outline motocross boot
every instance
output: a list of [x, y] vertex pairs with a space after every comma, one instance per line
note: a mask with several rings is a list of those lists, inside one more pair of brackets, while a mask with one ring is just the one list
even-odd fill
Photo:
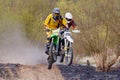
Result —
[[48, 56], [49, 55], [49, 51], [50, 43], [50, 36], [49, 38], [48, 36], [47, 41], [45, 45], [45, 52]]
[[50, 43], [47, 42], [45, 45], [45, 52], [48, 56], [49, 54], [49, 49]]

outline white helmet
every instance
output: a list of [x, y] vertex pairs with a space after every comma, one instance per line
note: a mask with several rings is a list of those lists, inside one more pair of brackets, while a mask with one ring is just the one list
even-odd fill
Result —
[[72, 14], [69, 12], [68, 11], [65, 15], [65, 18], [70, 19], [72, 19]]

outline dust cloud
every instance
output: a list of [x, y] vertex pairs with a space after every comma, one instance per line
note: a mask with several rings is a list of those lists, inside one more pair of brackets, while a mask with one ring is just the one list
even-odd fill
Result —
[[2, 26], [2, 31], [0, 33], [0, 63], [15, 63], [29, 65], [33, 65], [45, 63], [46, 65], [47, 59], [46, 61], [47, 57], [46, 55], [45, 55], [43, 47], [45, 46], [35, 45], [31, 44], [29, 40], [27, 40], [27, 38], [25, 36], [24, 31], [22, 31], [21, 26], [23, 26], [17, 23], [7, 23], [3, 22], [0, 26], [1, 28]]

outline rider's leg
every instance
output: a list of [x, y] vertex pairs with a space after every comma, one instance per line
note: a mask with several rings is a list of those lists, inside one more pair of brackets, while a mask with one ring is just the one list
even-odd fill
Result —
[[64, 30], [60, 32], [62, 39], [60, 41], [60, 51], [64, 49], [64, 39], [63, 38]]
[[49, 31], [45, 33], [47, 34], [47, 40], [45, 46], [45, 52], [48, 56], [49, 55], [48, 51], [49, 51], [50, 42], [50, 38], [51, 32]]
[[62, 42], [61, 48], [63, 51], [64, 47], [64, 39], [61, 40]]
[[50, 54], [48, 54], [50, 43], [50, 36], [49, 38], [48, 36], [47, 41], [45, 45], [45, 52], [48, 56]]

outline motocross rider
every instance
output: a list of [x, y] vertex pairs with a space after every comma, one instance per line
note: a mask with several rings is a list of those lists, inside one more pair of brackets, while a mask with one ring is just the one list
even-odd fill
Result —
[[73, 17], [71, 13], [70, 12], [66, 12], [65, 17], [65, 18], [67, 21], [68, 26], [69, 28], [72, 27], [72, 29], [77, 29], [77, 26], [74, 20], [73, 21]]
[[[67, 28], [68, 30], [72, 27], [73, 30], [76, 30], [77, 28], [77, 26], [74, 20], [73, 21], [73, 17], [71, 13], [70, 12], [66, 12], [65, 17], [65, 18], [67, 22]], [[62, 39], [61, 43], [62, 41], [62, 48], [64, 48], [64, 40]], [[64, 33], [63, 31], [62, 35]]]
[[46, 32], [47, 36], [47, 40], [45, 46], [46, 50], [45, 48], [45, 52], [48, 56], [48, 52], [50, 44], [50, 39], [51, 31], [47, 31], [50, 30], [54, 30], [61, 26], [62, 27], [67, 27], [67, 22], [65, 18], [62, 18], [61, 14], [60, 16], [60, 9], [58, 8], [54, 8], [52, 11], [52, 13], [48, 15], [44, 22]]

